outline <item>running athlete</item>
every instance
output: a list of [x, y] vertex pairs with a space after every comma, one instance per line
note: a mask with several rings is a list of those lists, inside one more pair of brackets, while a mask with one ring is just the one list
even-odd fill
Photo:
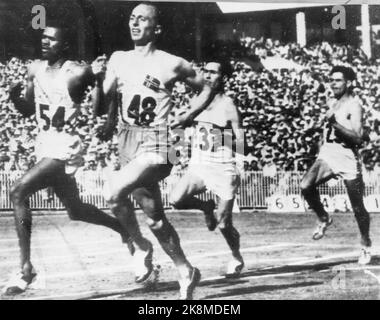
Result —
[[371, 242], [369, 234], [370, 222], [369, 214], [365, 208], [363, 202], [364, 183], [362, 178], [358, 156], [358, 148], [362, 143], [364, 138], [363, 133], [363, 110], [361, 104], [352, 94], [352, 82], [356, 76], [354, 72], [351, 68], [340, 66], [335, 66], [330, 73], [331, 77], [331, 88], [334, 94], [334, 99], [329, 101], [329, 110], [326, 117], [326, 124], [324, 128], [323, 143], [316, 161], [305, 175], [301, 183], [302, 194], [309, 205], [316, 213], [319, 221], [313, 235], [314, 240], [321, 239], [324, 235], [328, 226], [332, 224], [332, 219], [325, 210], [320, 200], [317, 186], [335, 177], [339, 176], [343, 178], [352, 207], [360, 230], [362, 249], [358, 262], [361, 264], [370, 264], [371, 256], [370, 250]]
[[23, 292], [32, 281], [36, 274], [31, 262], [31, 239], [32, 215], [28, 205], [28, 198], [37, 191], [48, 187], [52, 188], [66, 208], [70, 219], [83, 221], [107, 227], [121, 234], [124, 243], [129, 239], [128, 235], [123, 229], [118, 220], [104, 213], [92, 205], [85, 204], [80, 200], [78, 188], [73, 174], [76, 170], [82, 150], [80, 138], [76, 132], [67, 133], [63, 127], [67, 124], [74, 125], [85, 91], [89, 85], [94, 83], [94, 76], [90, 67], [67, 60], [67, 56], [69, 48], [68, 35], [68, 29], [62, 24], [50, 22], [42, 34], [42, 54], [43, 60], [36, 60], [29, 66], [26, 92], [24, 97], [20, 96], [22, 88], [21, 84], [15, 84], [10, 91], [10, 98], [19, 112], [26, 117], [35, 114], [39, 129], [35, 149], [39, 161], [12, 186], [11, 197], [14, 207], [15, 223], [21, 252], [20, 271], [9, 282], [5, 288], [5, 294], [17, 294]]
[[[231, 67], [227, 61], [213, 61], [206, 64], [203, 70], [204, 79], [215, 93], [215, 97], [205, 110], [194, 119], [194, 130], [191, 155], [188, 170], [173, 189], [171, 196], [171, 204], [177, 209], [198, 209], [204, 211], [207, 226], [211, 232], [218, 226], [232, 252], [233, 260], [228, 264], [226, 277], [238, 276], [243, 268], [244, 264], [240, 251], [240, 235], [233, 225], [232, 220], [232, 211], [236, 193], [240, 183], [239, 173], [236, 167], [234, 149], [239, 150], [239, 146], [244, 146], [244, 135], [240, 125], [239, 113], [231, 98], [224, 94], [224, 87], [223, 78], [229, 76]], [[193, 196], [206, 190], [210, 190], [218, 196], [218, 206], [215, 217], [214, 212], [215, 204], [214, 200], [203, 201]]]
[[[112, 211], [133, 238], [136, 249], [134, 256], [136, 283], [144, 282], [153, 271], [152, 258], [153, 251], [152, 244], [141, 233], [128, 195], [132, 194], [147, 216], [147, 223], [164, 250], [174, 262], [180, 274], [180, 299], [192, 299], [193, 291], [200, 279], [200, 271], [192, 266], [183, 253], [177, 233], [164, 214], [160, 191], [158, 182], [169, 175], [172, 167], [167, 158], [168, 140], [167, 136], [168, 116], [172, 109], [171, 92], [175, 81], [183, 81], [200, 92], [196, 101], [189, 112], [176, 123], [179, 127], [188, 122], [211, 100], [210, 89], [203, 85], [202, 76], [194, 71], [188, 61], [157, 49], [155, 42], [161, 31], [157, 6], [150, 3], [141, 3], [134, 8], [129, 19], [130, 34], [135, 46], [132, 51], [115, 51], [110, 58], [104, 80], [99, 75], [97, 88], [101, 93], [97, 102], [108, 104], [108, 120], [105, 132], [112, 132], [118, 102], [120, 102], [120, 109], [118, 130], [119, 142], [119, 154], [122, 168], [110, 182], [109, 204]], [[100, 58], [93, 69], [99, 68]], [[99, 106], [98, 110], [105, 109]]]

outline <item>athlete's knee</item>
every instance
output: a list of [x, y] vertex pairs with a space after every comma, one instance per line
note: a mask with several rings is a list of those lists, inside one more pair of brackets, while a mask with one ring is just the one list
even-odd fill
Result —
[[183, 202], [181, 198], [177, 196], [170, 195], [169, 200], [170, 205], [174, 208], [177, 209], [181, 209], [182, 205], [182, 201]]
[[78, 203], [71, 203], [68, 205], [66, 205], [66, 208], [69, 219], [75, 221], [79, 221], [83, 220], [83, 215], [84, 215], [86, 211], [83, 207], [84, 203], [83, 205]]
[[219, 216], [221, 217], [218, 220], [218, 227], [221, 231], [229, 229], [231, 229], [233, 225], [232, 220], [231, 214], [225, 213]]
[[120, 196], [118, 195], [120, 194], [113, 194], [112, 196], [111, 194], [107, 200], [108, 207], [110, 208], [110, 209], [114, 214], [118, 212], [120, 210], [117, 210], [125, 205], [123, 201], [122, 201]]
[[11, 188], [10, 193], [10, 197], [12, 202], [18, 204], [16, 203], [24, 202], [25, 198], [24, 193], [24, 186], [20, 183], [15, 183]]
[[233, 223], [224, 219], [223, 219], [218, 222], [218, 226], [219, 230], [223, 231], [224, 230], [230, 229], [233, 225], [231, 224]]
[[301, 192], [304, 196], [310, 194], [310, 193], [314, 192], [314, 186], [306, 179], [302, 179], [300, 186]]
[[161, 219], [159, 220], [155, 220], [151, 218], [147, 218], [146, 222], [150, 229], [154, 231], [155, 229], [156, 231], [161, 229], [166, 225], [165, 221]]

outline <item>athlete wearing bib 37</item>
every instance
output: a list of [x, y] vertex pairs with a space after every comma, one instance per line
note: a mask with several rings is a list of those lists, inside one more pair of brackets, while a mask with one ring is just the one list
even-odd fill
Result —
[[[232, 252], [233, 258], [228, 267], [226, 276], [235, 276], [239, 275], [244, 265], [243, 259], [240, 253], [240, 235], [233, 225], [232, 220], [232, 211], [236, 193], [240, 183], [239, 176], [235, 161], [235, 148], [243, 147], [244, 135], [240, 125], [239, 113], [231, 98], [227, 97], [223, 91], [223, 77], [228, 75], [229, 63], [224, 61], [216, 62], [212, 61], [206, 64], [203, 71], [205, 79], [216, 93], [215, 97], [205, 110], [194, 119], [195, 122], [191, 156], [187, 172], [173, 189], [171, 196], [171, 202], [176, 209], [199, 209], [205, 213], [206, 223], [211, 232], [218, 226]], [[218, 196], [218, 207], [215, 218], [213, 211], [215, 206], [214, 200], [203, 201], [193, 196], [206, 190], [210, 190]]]
[[119, 151], [122, 168], [111, 181], [109, 203], [111, 210], [128, 231], [133, 239], [136, 249], [134, 256], [136, 282], [144, 282], [153, 271], [152, 258], [153, 249], [151, 243], [141, 235], [132, 204], [127, 197], [131, 193], [147, 216], [148, 225], [164, 250], [174, 262], [180, 274], [180, 299], [191, 299], [195, 287], [200, 280], [200, 272], [189, 263], [182, 250], [177, 233], [165, 216], [158, 182], [170, 174], [171, 168], [167, 158], [167, 148], [168, 142], [166, 126], [172, 106], [171, 99], [171, 91], [176, 81], [183, 81], [200, 92], [191, 112], [177, 124], [184, 123], [205, 106], [210, 99], [210, 91], [203, 83], [202, 77], [195, 72], [186, 60], [157, 49], [154, 42], [161, 31], [158, 8], [152, 3], [143, 3], [134, 8], [129, 21], [130, 34], [135, 46], [134, 50], [123, 52], [115, 52], [110, 58], [104, 80], [102, 82], [102, 73], [101, 58], [93, 64], [93, 70], [98, 76], [98, 92], [95, 96], [100, 107], [104, 101], [109, 102], [107, 126], [104, 131], [107, 138], [112, 132], [114, 120], [117, 114], [117, 103], [120, 102], [119, 119]]
[[30, 251], [32, 216], [27, 203], [29, 197], [37, 191], [51, 186], [60, 200], [64, 204], [71, 219], [83, 221], [105, 226], [114, 230], [121, 234], [122, 238], [127, 241], [128, 235], [123, 229], [118, 220], [104, 213], [92, 205], [85, 204], [80, 200], [79, 193], [74, 176], [67, 174], [74, 172], [81, 154], [81, 142], [76, 132], [68, 133], [64, 130], [65, 124], [73, 124], [86, 88], [94, 81], [94, 76], [88, 66], [82, 65], [66, 59], [69, 39], [67, 28], [59, 23], [49, 23], [42, 35], [42, 54], [44, 61], [36, 60], [30, 66], [28, 72], [28, 82], [25, 97], [20, 97], [21, 89], [21, 84], [14, 85], [10, 92], [10, 97], [16, 108], [25, 116], [36, 114], [39, 130], [36, 143], [36, 152], [39, 162], [18, 180], [12, 188], [11, 197], [14, 207], [15, 220], [21, 253], [20, 271], [9, 282], [5, 289], [5, 294], [16, 294], [24, 291], [36, 275], [30, 260]]
[[370, 219], [369, 214], [365, 208], [363, 202], [363, 196], [364, 186], [360, 169], [361, 165], [358, 158], [358, 148], [363, 141], [363, 112], [361, 104], [351, 93], [351, 84], [356, 76], [354, 72], [350, 67], [335, 66], [330, 73], [331, 77], [331, 88], [334, 94], [335, 98], [329, 101], [329, 110], [326, 118], [327, 122], [324, 128], [324, 136], [323, 143], [316, 161], [306, 174], [301, 183], [301, 187], [302, 193], [309, 205], [317, 214], [319, 221], [313, 236], [314, 241], [320, 239], [324, 236], [327, 227], [333, 222], [322, 205], [317, 188], [318, 185], [323, 183], [334, 177], [339, 176], [343, 178], [347, 191], [359, 228], [361, 236], [362, 251], [358, 262], [361, 264], [368, 264], [371, 259], [370, 251], [371, 243], [369, 233]]

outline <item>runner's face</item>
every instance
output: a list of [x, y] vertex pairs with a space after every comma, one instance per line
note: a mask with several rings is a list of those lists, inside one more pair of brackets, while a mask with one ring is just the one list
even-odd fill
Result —
[[133, 11], [130, 17], [129, 23], [130, 33], [132, 39], [136, 45], [144, 45], [154, 40], [156, 35], [156, 29], [157, 25], [156, 20], [156, 13], [154, 7], [146, 5], [138, 5]]
[[221, 72], [221, 66], [219, 63], [209, 62], [211, 63], [207, 63], [203, 70], [203, 76], [207, 84], [213, 89], [219, 89], [219, 88], [221, 84], [222, 77]]
[[344, 95], [347, 89], [347, 82], [344, 77], [344, 75], [340, 72], [336, 72], [332, 74], [330, 80], [330, 85], [335, 97], [340, 97]]
[[46, 28], [43, 33], [41, 42], [42, 46], [42, 54], [43, 58], [48, 59], [54, 58], [55, 57], [59, 57], [62, 53], [63, 46], [62, 35], [60, 29], [52, 27], [46, 27]]

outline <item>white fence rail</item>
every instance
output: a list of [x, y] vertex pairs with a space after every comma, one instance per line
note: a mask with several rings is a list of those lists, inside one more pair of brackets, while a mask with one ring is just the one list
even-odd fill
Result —
[[[262, 172], [244, 172], [241, 177], [241, 185], [237, 199], [238, 204], [240, 208], [257, 209], [268, 209], [268, 199], [274, 196], [278, 196], [283, 197], [300, 194], [300, 182], [303, 174], [299, 172], [280, 172], [274, 177], [270, 177], [264, 176]], [[90, 203], [100, 208], [107, 208], [106, 202], [103, 196], [104, 178], [102, 174], [96, 171], [83, 171], [76, 177], [81, 197], [85, 202]], [[10, 210], [13, 208], [10, 198], [10, 190], [12, 185], [20, 175], [20, 172], [0, 172], [0, 210]], [[63, 206], [53, 193], [49, 194], [46, 190], [42, 190], [31, 196], [29, 203], [31, 208], [45, 210], [63, 209]], [[365, 196], [380, 195], [380, 174], [365, 175]], [[335, 181], [331, 183], [320, 186], [320, 191], [322, 195], [327, 195], [332, 198], [338, 195], [345, 195], [346, 193], [343, 181]], [[169, 195], [180, 175], [178, 174], [173, 174], [165, 180], [161, 182], [161, 186], [163, 202], [165, 208], [169, 208]], [[199, 197], [206, 200], [215, 196], [210, 192], [206, 192]]]

